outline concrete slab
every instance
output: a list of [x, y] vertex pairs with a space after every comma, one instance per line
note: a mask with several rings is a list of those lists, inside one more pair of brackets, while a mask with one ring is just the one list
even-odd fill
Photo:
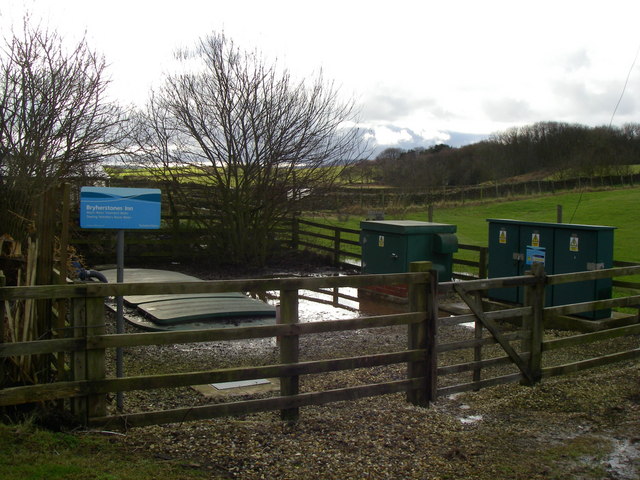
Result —
[[239, 395], [245, 395], [279, 391], [280, 387], [280, 383], [279, 378], [269, 378], [271, 379], [266, 379], [268, 383], [264, 383], [256, 385], [242, 386], [225, 389], [217, 389], [211, 384], [193, 386], [192, 388], [201, 394], [206, 398], [222, 398]]
[[216, 383], [210, 384], [218, 390], [225, 390], [237, 388], [241, 388], [259, 385], [263, 385], [271, 383], [266, 379], [255, 379], [251, 380], [233, 381], [228, 382]]

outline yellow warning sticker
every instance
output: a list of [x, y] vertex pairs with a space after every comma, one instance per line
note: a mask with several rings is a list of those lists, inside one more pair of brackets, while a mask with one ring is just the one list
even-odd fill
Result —
[[533, 233], [532, 235], [531, 242], [531, 246], [534, 247], [539, 247], [540, 245], [540, 234], [538, 233]]
[[572, 252], [578, 252], [579, 250], [579, 239], [577, 235], [573, 235], [570, 237], [569, 250]]
[[499, 232], [499, 243], [502, 244], [506, 244], [507, 242], [507, 233], [506, 229], [501, 229]]
[[380, 247], [384, 247], [384, 237], [383, 235], [379, 235], [378, 240], [378, 246]]

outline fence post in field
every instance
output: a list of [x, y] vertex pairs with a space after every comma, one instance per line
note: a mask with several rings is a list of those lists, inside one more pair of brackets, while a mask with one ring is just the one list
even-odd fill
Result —
[[334, 237], [333, 260], [333, 266], [337, 268], [340, 264], [340, 249], [341, 237], [341, 233], [340, 229], [336, 228], [335, 228], [334, 233]]
[[294, 217], [292, 220], [291, 246], [292, 250], [298, 250], [299, 246], [299, 233], [300, 227], [298, 218]]
[[479, 252], [479, 267], [478, 278], [483, 279], [488, 277], [488, 247], [482, 247]]
[[[293, 324], [298, 323], [298, 290], [282, 290], [280, 293], [280, 324]], [[280, 339], [280, 364], [290, 364], [297, 363], [299, 359], [299, 339], [298, 335], [283, 335]], [[299, 376], [280, 377], [280, 393], [282, 397], [286, 396], [297, 395], [299, 392]], [[299, 414], [299, 408], [295, 407], [281, 410], [281, 419], [289, 423], [294, 423], [298, 420]]]
[[[435, 399], [436, 385], [435, 371], [436, 367], [435, 348], [435, 331], [437, 316], [437, 276], [431, 272], [427, 283], [411, 283], [409, 287], [409, 293], [410, 311], [415, 312], [424, 312], [424, 319], [420, 323], [410, 324], [408, 328], [408, 350], [422, 349], [426, 351], [423, 361], [409, 362], [407, 366], [407, 373], [408, 379], [423, 378], [424, 382], [422, 388], [415, 390], [409, 390], [407, 394], [407, 400], [417, 406], [428, 406], [429, 402]], [[433, 263], [426, 261], [410, 263], [410, 272], [430, 272]]]
[[544, 269], [544, 265], [540, 263], [535, 263], [531, 265], [531, 275], [536, 276], [537, 282], [533, 285], [526, 287], [525, 294], [525, 303], [532, 308], [532, 313], [530, 317], [524, 321], [523, 327], [530, 328], [529, 347], [530, 356], [529, 363], [529, 369], [534, 382], [540, 380], [541, 376], [542, 349], [543, 333], [543, 321], [545, 297], [545, 281], [546, 275]]

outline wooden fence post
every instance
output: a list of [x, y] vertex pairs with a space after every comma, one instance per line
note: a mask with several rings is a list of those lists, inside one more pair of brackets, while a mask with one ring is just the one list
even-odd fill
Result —
[[[4, 326], [5, 322], [5, 302], [2, 300], [0, 300], [0, 344], [4, 343], [5, 339], [5, 330]], [[5, 371], [5, 367], [7, 360], [5, 356], [0, 359], [0, 387], [3, 387], [2, 383], [7, 377], [7, 372]], [[2, 270], [0, 270], [0, 288], [6, 286], [6, 278]]]
[[295, 217], [292, 220], [291, 246], [292, 250], [298, 250], [299, 246], [299, 232], [300, 230], [299, 219]]
[[[57, 200], [56, 189], [52, 187], [42, 193], [39, 197], [35, 225], [35, 236], [37, 248], [36, 261], [36, 285], [49, 285], [53, 283], [55, 225]], [[33, 339], [47, 339], [52, 338], [52, 332], [54, 325], [52, 314], [52, 307], [53, 303], [51, 299], [40, 299], [35, 301], [35, 320], [34, 331], [30, 333]], [[34, 372], [38, 381], [48, 378], [52, 369], [52, 360], [51, 355], [39, 355], [31, 357], [34, 364]]]
[[430, 275], [428, 280], [428, 284], [426, 302], [426, 311], [427, 315], [425, 320], [427, 332], [427, 357], [426, 366], [427, 380], [426, 399], [429, 403], [435, 401], [437, 397], [437, 369], [438, 365], [436, 348], [437, 344], [437, 340], [438, 304], [438, 280], [437, 271], [430, 269]]
[[[282, 290], [280, 293], [280, 324], [293, 324], [298, 323], [298, 290]], [[297, 363], [299, 359], [299, 339], [298, 335], [285, 335], [280, 338], [280, 362], [283, 364], [290, 364]], [[286, 396], [297, 395], [299, 392], [299, 376], [280, 377], [280, 390], [281, 396]], [[299, 414], [299, 408], [295, 407], [281, 410], [281, 419], [289, 423], [294, 423], [298, 420]]]
[[[474, 348], [474, 362], [477, 362], [473, 370], [472, 378], [474, 383], [479, 384], [481, 378], [482, 368], [480, 367], [480, 363], [482, 360], [482, 346], [480, 342], [482, 338], [483, 334], [483, 325], [481, 320], [476, 316], [474, 323], [474, 338], [479, 342]], [[474, 389], [474, 391], [479, 391], [481, 387], [477, 386]], [[481, 298], [476, 299], [481, 303]]]
[[[104, 297], [88, 297], [74, 300], [73, 309], [74, 336], [86, 338], [90, 336], [105, 334]], [[73, 354], [73, 379], [78, 381], [87, 380], [101, 380], [106, 378], [105, 363], [105, 349], [87, 349]], [[85, 398], [78, 398], [74, 403], [74, 413], [82, 418], [84, 422], [88, 423], [91, 417], [100, 417], [106, 415], [106, 398], [104, 394], [89, 395]]]
[[[60, 247], [59, 252], [59, 272], [58, 283], [65, 284], [67, 280], [68, 272], [68, 247], [70, 216], [70, 184], [64, 183], [60, 188], [62, 197], [61, 216], [62, 217], [59, 243]], [[62, 337], [67, 336], [66, 328], [67, 311], [68, 301], [65, 299], [60, 299], [56, 301], [57, 306], [56, 329], [54, 330], [57, 337]], [[59, 352], [57, 356], [57, 378], [60, 382], [65, 379], [65, 356], [64, 352]]]
[[536, 277], [537, 281], [534, 285], [527, 287], [525, 291], [525, 297], [526, 305], [532, 307], [532, 313], [525, 325], [523, 321], [523, 327], [530, 327], [529, 348], [530, 357], [529, 360], [529, 368], [533, 382], [539, 381], [541, 377], [542, 351], [542, 346], [544, 330], [543, 319], [544, 311], [546, 275], [544, 269], [544, 265], [540, 263], [534, 263], [531, 267], [531, 274]]
[[339, 267], [340, 263], [340, 250], [341, 236], [341, 232], [339, 228], [335, 228], [334, 233], [334, 237], [333, 260], [333, 267]]
[[[72, 317], [70, 323], [72, 327], [72, 334], [74, 338], [86, 337], [85, 302], [85, 298], [75, 298], [71, 300], [71, 311]], [[81, 381], [86, 379], [86, 355], [84, 350], [71, 352], [71, 379], [74, 381]], [[87, 402], [85, 397], [75, 397], [72, 401], [72, 412], [86, 423], [87, 418], [86, 413], [86, 406]]]
[[[87, 329], [86, 333], [87, 337], [105, 333], [104, 297], [87, 297], [86, 315]], [[87, 367], [87, 380], [101, 380], [106, 378], [105, 361], [105, 349], [88, 349], [86, 352], [87, 359], [86, 363]], [[87, 407], [88, 419], [95, 416], [100, 417], [106, 415], [106, 396], [103, 394], [89, 395], [87, 401]]]
[[[429, 277], [428, 283], [412, 283], [409, 287], [409, 293], [410, 311], [415, 312], [425, 312], [424, 320], [416, 324], [410, 324], [408, 328], [408, 350], [422, 349], [426, 351], [424, 360], [415, 362], [408, 362], [407, 367], [407, 373], [408, 379], [417, 378], [424, 378], [424, 386], [417, 390], [408, 390], [406, 399], [414, 405], [423, 406], [428, 406], [429, 402], [435, 399], [437, 378], [435, 374], [437, 366], [435, 346], [435, 338], [437, 315], [437, 276], [432, 272]], [[430, 272], [433, 263], [426, 261], [410, 263], [410, 272]]]
[[479, 267], [478, 278], [481, 279], [488, 278], [488, 247], [482, 247], [479, 252]]

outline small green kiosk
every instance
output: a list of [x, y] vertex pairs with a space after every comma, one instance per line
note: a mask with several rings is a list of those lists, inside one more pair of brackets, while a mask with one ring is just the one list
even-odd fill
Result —
[[[532, 263], [543, 263], [546, 274], [558, 274], [612, 268], [613, 264], [613, 243], [615, 227], [607, 226], [518, 221], [509, 219], [487, 219], [489, 226], [489, 278], [493, 278], [523, 275], [525, 271], [530, 269]], [[545, 306], [554, 306], [592, 301], [611, 298], [612, 286], [611, 279], [595, 280], [557, 285], [546, 289]], [[522, 304], [524, 300], [524, 288], [496, 288], [489, 291], [489, 297], [496, 300]], [[611, 317], [611, 309], [604, 309], [593, 312], [586, 312], [578, 316], [592, 319], [599, 319]]]
[[438, 272], [438, 281], [451, 281], [452, 271], [452, 254], [458, 250], [458, 241], [455, 233], [458, 228], [454, 225], [408, 220], [382, 220], [380, 221], [362, 221], [360, 240], [362, 248], [362, 272], [366, 274], [401, 273], [408, 272], [410, 263], [417, 261], [432, 261], [434, 269]]

